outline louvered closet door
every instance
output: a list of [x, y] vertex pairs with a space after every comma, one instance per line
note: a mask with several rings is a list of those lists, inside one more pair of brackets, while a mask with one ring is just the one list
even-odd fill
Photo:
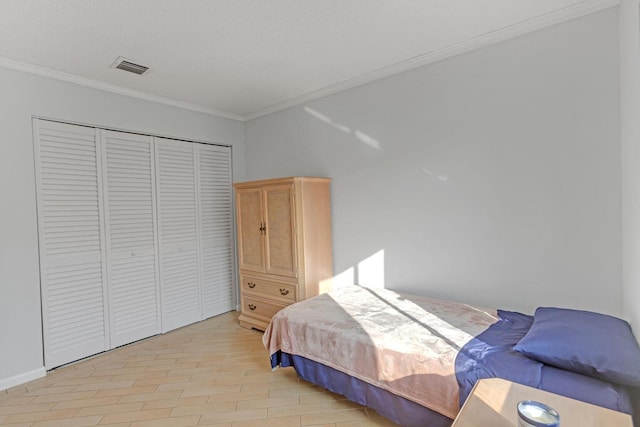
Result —
[[34, 119], [34, 133], [36, 137], [36, 165], [42, 296], [45, 358], [45, 366], [49, 369], [109, 349], [105, 308], [104, 266], [104, 254], [101, 185], [100, 152], [95, 129]]
[[201, 144], [195, 144], [198, 155], [198, 181], [201, 256], [202, 274], [202, 285], [203, 317], [206, 318], [230, 311], [235, 308], [235, 298], [233, 290], [233, 266], [232, 202], [230, 148]]
[[155, 204], [155, 178], [153, 164], [153, 148], [151, 137], [120, 132], [103, 131], [103, 146], [106, 223], [110, 328], [111, 346], [115, 347], [160, 333], [159, 287], [157, 282]]
[[199, 278], [197, 212], [194, 144], [180, 141], [156, 138], [156, 158], [160, 255], [161, 294], [162, 306], [162, 328], [164, 332], [201, 320], [200, 282]]

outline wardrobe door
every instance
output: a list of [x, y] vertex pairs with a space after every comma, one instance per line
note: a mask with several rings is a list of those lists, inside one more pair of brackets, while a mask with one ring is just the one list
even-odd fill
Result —
[[153, 148], [150, 136], [139, 135], [112, 131], [103, 131], [103, 148], [106, 222], [109, 308], [111, 346], [115, 347], [160, 333], [159, 289], [157, 283], [155, 203], [155, 179], [153, 165]]
[[35, 150], [40, 252], [45, 365], [48, 369], [101, 352], [109, 348], [105, 304], [104, 241], [100, 151], [95, 129], [86, 127], [39, 120], [34, 120]]
[[262, 273], [266, 270], [264, 269], [265, 261], [263, 250], [263, 229], [264, 231], [262, 191], [262, 187], [252, 187], [250, 188], [241, 188], [236, 190], [236, 222], [238, 238], [238, 257], [239, 269]]
[[265, 222], [266, 226], [265, 237], [265, 272], [283, 276], [298, 277], [295, 229], [295, 210], [293, 185], [289, 184], [283, 185], [268, 185], [264, 187]]
[[160, 273], [162, 328], [164, 332], [201, 320], [200, 284], [198, 254], [197, 206], [196, 193], [194, 143], [156, 138], [156, 148], [157, 194], [160, 255]]
[[230, 148], [201, 144], [195, 144], [198, 155], [198, 183], [199, 207], [202, 278], [202, 297], [203, 319], [230, 311], [235, 308], [234, 285], [232, 206]]

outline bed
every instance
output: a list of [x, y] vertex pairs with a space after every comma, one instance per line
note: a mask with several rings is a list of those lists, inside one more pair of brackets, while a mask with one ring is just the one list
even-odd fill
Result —
[[[613, 370], [623, 370], [612, 374], [609, 366], [596, 372], [576, 366], [563, 367], [561, 362], [545, 360], [545, 356], [566, 344], [575, 346], [565, 332], [556, 337], [560, 343], [549, 342], [550, 333], [544, 330], [550, 323], [542, 321], [546, 311], [530, 316], [510, 311], [490, 309], [382, 289], [349, 286], [292, 305], [278, 312], [272, 319], [263, 336], [263, 343], [269, 351], [272, 369], [291, 366], [304, 379], [373, 409], [382, 415], [403, 426], [449, 426], [476, 381], [481, 378], [499, 377], [631, 414], [633, 412], [628, 388], [640, 383], [640, 350], [627, 323], [616, 318], [629, 333], [621, 351], [626, 361], [612, 360]], [[552, 309], [553, 315], [562, 314], [559, 321], [563, 326], [572, 310]], [[534, 334], [540, 330], [544, 333], [543, 356], [536, 354], [541, 344]], [[604, 335], [611, 335], [611, 324], [603, 325]], [[578, 316], [577, 322], [584, 325], [586, 321]], [[582, 344], [584, 337], [574, 336]]]

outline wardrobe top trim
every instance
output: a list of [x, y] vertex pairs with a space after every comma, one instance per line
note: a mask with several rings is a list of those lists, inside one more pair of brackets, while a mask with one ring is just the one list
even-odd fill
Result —
[[320, 177], [304, 177], [288, 177], [269, 179], [251, 181], [234, 183], [234, 188], [241, 188], [266, 185], [283, 183], [304, 182], [321, 182], [330, 183], [332, 178]]

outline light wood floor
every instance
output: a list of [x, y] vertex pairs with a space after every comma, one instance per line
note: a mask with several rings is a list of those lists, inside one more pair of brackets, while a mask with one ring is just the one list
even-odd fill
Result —
[[261, 344], [261, 332], [244, 329], [237, 324], [237, 313], [232, 312], [171, 332], [135, 343], [50, 372], [45, 378], [0, 392], [0, 425], [66, 427], [105, 425], [124, 427], [203, 426], [266, 427], [311, 426], [392, 426], [396, 425], [373, 411], [299, 379], [292, 367], [271, 372], [267, 352]]

